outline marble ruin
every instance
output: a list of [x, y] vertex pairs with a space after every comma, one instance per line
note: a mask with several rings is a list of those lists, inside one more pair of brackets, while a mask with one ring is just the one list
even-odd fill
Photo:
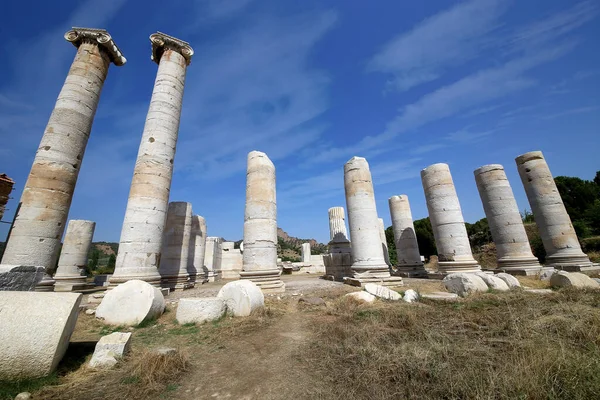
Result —
[[447, 164], [440, 163], [429, 166], [421, 171], [421, 176], [428, 210], [438, 253], [439, 265], [438, 269], [441, 274], [445, 274], [457, 272], [475, 272], [481, 269], [478, 263], [473, 257], [460, 205], [449, 168]]
[[258, 285], [262, 290], [270, 292], [284, 292], [285, 286], [280, 278], [281, 272], [277, 265], [277, 219], [275, 167], [266, 154], [256, 151], [251, 151], [248, 156], [244, 229], [243, 268], [240, 274], [241, 279], [249, 279]]
[[[21, 197], [18, 209], [2, 260], [3, 265], [41, 266], [49, 270], [55, 267], [75, 187], [103, 86], [111, 62], [118, 66], [124, 65], [126, 60], [106, 30], [82, 28], [74, 28], [65, 34], [65, 39], [73, 44], [78, 50], [50, 117], [39, 146], [27, 181]], [[53, 291], [54, 280], [47, 274], [36, 289], [42, 291]]]
[[497, 267], [499, 271], [515, 274], [534, 275], [540, 272], [541, 266], [538, 260], [533, 254], [531, 248], [514, 195], [502, 165], [495, 164], [480, 167], [474, 171], [475, 179], [488, 223], [497, 252]]
[[86, 282], [86, 273], [85, 269], [88, 263], [88, 257], [91, 247], [96, 223], [92, 221], [80, 220], [70, 220], [68, 224], [63, 244], [58, 263], [58, 267], [54, 276], [55, 282], [54, 291], [76, 291], [88, 288], [89, 286]]
[[302, 243], [301, 249], [301, 253], [302, 263], [309, 264], [311, 263], [311, 247], [310, 243]]
[[158, 64], [158, 70], [136, 162], [123, 224], [114, 275], [110, 279], [111, 287], [135, 278], [159, 286], [161, 279], [158, 269], [160, 263], [164, 229], [166, 220], [183, 96], [186, 71], [193, 55], [193, 50], [188, 43], [165, 34], [158, 32], [150, 36], [152, 47], [152, 60]]
[[397, 285], [402, 284], [402, 278], [391, 276], [382, 251], [382, 243], [371, 175], [367, 160], [361, 157], [354, 157], [344, 165], [344, 182], [350, 232], [352, 243], [352, 255], [353, 259], [352, 270], [352, 276], [345, 280], [349, 284], [361, 286], [369, 282], [381, 282], [385, 285]]
[[161, 276], [161, 287], [168, 288], [171, 290], [181, 290], [193, 287], [195, 279], [196, 273], [193, 268], [195, 241], [192, 241], [192, 219], [193, 215], [192, 208], [192, 204], [187, 202], [172, 202], [169, 203], [164, 235], [161, 262], [160, 260], [159, 272]]
[[6, 205], [10, 198], [10, 193], [12, 192], [13, 188], [15, 182], [5, 174], [0, 174], [0, 220], [2, 220], [5, 210]]
[[208, 282], [212, 282], [217, 281], [221, 279], [222, 251], [222, 239], [218, 237], [207, 237], [206, 244], [204, 264], [204, 280]]
[[407, 195], [391, 196], [388, 201], [389, 205], [397, 257], [396, 274], [400, 276], [409, 277], [422, 277], [427, 276], [420, 254], [417, 240], [413, 223], [412, 215]]
[[384, 259], [386, 263], [390, 268], [391, 266], [391, 261], [390, 263], [389, 253], [386, 236], [385, 231], [385, 224], [382, 218], [378, 218], [379, 230], [380, 237], [382, 248]]
[[547, 254], [545, 266], [570, 271], [584, 271], [596, 268], [582, 250], [580, 244], [553, 177], [541, 151], [533, 151], [516, 157], [516, 162], [522, 182]]
[[242, 270], [243, 264], [243, 256], [241, 250], [235, 248], [235, 242], [230, 242], [224, 241], [221, 245], [221, 279], [239, 279]]
[[333, 207], [328, 210], [330, 234], [330, 241], [328, 245], [328, 253], [323, 258], [325, 266], [325, 276], [330, 279], [334, 280], [341, 281], [346, 277], [351, 277], [353, 260], [351, 252], [351, 246], [347, 232], [345, 218], [345, 212], [343, 207]]
[[195, 275], [189, 277], [193, 283], [204, 283], [205, 281], [204, 263], [205, 259], [207, 235], [207, 226], [205, 218], [196, 214], [192, 218], [192, 232], [191, 230], [193, 245], [192, 267]]

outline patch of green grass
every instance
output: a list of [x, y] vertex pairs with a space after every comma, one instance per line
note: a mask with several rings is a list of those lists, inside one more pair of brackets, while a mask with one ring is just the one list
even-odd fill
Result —
[[196, 334], [198, 333], [200, 329], [193, 323], [188, 323], [168, 330], [167, 333], [171, 335], [185, 335]]
[[0, 381], [0, 400], [10, 400], [14, 399], [16, 395], [22, 392], [33, 392], [45, 386], [55, 385], [60, 383], [56, 372], [48, 376], [36, 379], [32, 379], [17, 381]]
[[127, 330], [127, 327], [126, 327], [122, 325], [117, 326], [105, 325], [100, 329], [98, 333], [103, 336], [116, 332], [122, 332]]
[[136, 326], [136, 328], [144, 328], [153, 326], [157, 324], [157, 319], [149, 319], [143, 321]]
[[140, 378], [137, 376], [130, 376], [123, 378], [121, 381], [122, 384], [136, 384], [140, 382]]
[[165, 388], [165, 392], [160, 395], [159, 398], [167, 398], [167, 396], [171, 393], [175, 391], [179, 388], [179, 385], [175, 384], [170, 384]]

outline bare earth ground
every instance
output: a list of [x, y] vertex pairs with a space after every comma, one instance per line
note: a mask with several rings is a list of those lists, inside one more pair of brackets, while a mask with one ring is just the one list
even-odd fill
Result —
[[[365, 305], [342, 299], [342, 295], [360, 289], [308, 275], [282, 276], [286, 284], [286, 294], [266, 296], [266, 309], [247, 318], [228, 318], [202, 325], [178, 325], [175, 319], [177, 300], [182, 297], [214, 296], [225, 282], [204, 284], [187, 291], [173, 293], [167, 297], [167, 312], [156, 321], [137, 328], [107, 327], [93, 317], [81, 312], [71, 343], [92, 343], [112, 331], [133, 331], [132, 353], [116, 370], [93, 373], [66, 357], [57, 382], [34, 393], [34, 399], [319, 399], [470, 398], [583, 399], [600, 390], [600, 295], [596, 292], [565, 292], [542, 295], [521, 293], [487, 293], [454, 303], [427, 301], [417, 304], [381, 302]], [[132, 367], [145, 351], [160, 347], [175, 347], [189, 362], [184, 372], [168, 374], [149, 387]], [[445, 291], [440, 281], [405, 278], [405, 286], [396, 289], [401, 292], [410, 288], [423, 293]], [[326, 306], [310, 305], [298, 300], [303, 297], [322, 297]], [[523, 278], [524, 285], [540, 288], [548, 284]], [[88, 346], [87, 360], [94, 346]]]

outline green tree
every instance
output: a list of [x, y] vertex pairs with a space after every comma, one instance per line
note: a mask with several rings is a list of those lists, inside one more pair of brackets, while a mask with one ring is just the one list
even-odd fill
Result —
[[100, 251], [94, 246], [90, 254], [90, 255], [87, 267], [88, 272], [96, 270], [98, 266], [98, 261], [100, 257]]
[[596, 182], [600, 181], [599, 170], [593, 181], [589, 181], [574, 177], [559, 176], [554, 179], [561, 197], [575, 229], [580, 238], [591, 236], [593, 234], [600, 234], [600, 225], [597, 225], [597, 219], [593, 211], [589, 210], [595, 210], [596, 201], [600, 198], [600, 185]]
[[419, 248], [420, 254], [428, 258], [432, 255], [437, 255], [437, 250], [431, 224], [429, 217], [414, 221], [415, 233], [417, 240]]
[[110, 269], [114, 270], [116, 263], [116, 256], [115, 254], [111, 254], [108, 261], [107, 267]]
[[492, 238], [488, 223], [486, 217], [481, 219], [473, 224], [465, 223], [470, 243], [472, 248], [478, 248], [493, 241]]
[[395, 240], [392, 226], [386, 228], [385, 233], [388, 250], [389, 256], [389, 258], [391, 265], [397, 265], [397, 255], [396, 251]]

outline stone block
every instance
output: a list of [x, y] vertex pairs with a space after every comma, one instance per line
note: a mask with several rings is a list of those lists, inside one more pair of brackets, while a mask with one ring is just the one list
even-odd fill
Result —
[[560, 271], [552, 275], [550, 279], [550, 285], [554, 287], [565, 287], [588, 288], [600, 288], [600, 284], [588, 276], [582, 273], [574, 272], [570, 272]]
[[544, 269], [540, 274], [540, 280], [544, 281], [548, 281], [558, 270], [557, 270], [553, 268], [547, 268], [549, 269]]
[[512, 275], [507, 273], [499, 273], [494, 276], [496, 277], [503, 280], [508, 286], [510, 289], [519, 288], [521, 287], [519, 280]]
[[159, 288], [153, 286], [146, 282], [139, 280], [130, 280], [118, 286], [106, 293], [96, 311], [96, 317], [102, 319], [107, 323], [113, 325], [122, 325], [131, 326], [139, 324], [146, 320], [151, 320], [159, 317], [164, 311], [166, 305], [164, 297]]
[[226, 304], [223, 298], [211, 297], [209, 298], [184, 298], [180, 299], [176, 314], [176, 319], [180, 324], [193, 323], [202, 323], [220, 319], [225, 313], [227, 309]]
[[82, 295], [75, 293], [4, 292], [0, 292], [0, 359], [0, 380], [18, 380], [36, 378], [46, 376], [53, 372], [64, 355], [67, 349], [71, 335], [75, 327]]
[[465, 297], [470, 294], [476, 292], [486, 292], [489, 288], [482, 278], [472, 273], [453, 273], [448, 275], [442, 280], [447, 290], [460, 296]]
[[0, 265], [0, 291], [33, 291], [38, 283], [42, 281], [45, 271], [45, 267], [6, 265]]
[[388, 288], [374, 283], [366, 283], [363, 288], [369, 293], [377, 297], [388, 300], [392, 300], [396, 301], [402, 299], [402, 297], [399, 293]]
[[223, 286], [218, 293], [217, 296], [225, 301], [227, 307], [228, 313], [234, 316], [248, 316], [253, 311], [264, 306], [264, 296], [262, 290], [253, 282], [249, 280], [240, 280], [238, 281], [230, 282]]
[[431, 293], [424, 293], [420, 295], [421, 298], [433, 300], [454, 301], [458, 300], [459, 296], [458, 295], [454, 293], [442, 292], [433, 292]]
[[131, 333], [114, 332], [106, 336], [101, 337], [96, 346], [89, 364], [90, 368], [110, 368], [117, 364], [120, 358], [121, 358], [130, 351]]
[[478, 276], [485, 282], [489, 289], [500, 291], [509, 291], [509, 286], [505, 281], [494, 275], [483, 273], [485, 272], [477, 272], [473, 274]]
[[354, 299], [358, 301], [363, 302], [371, 303], [375, 301], [376, 300], [376, 296], [372, 295], [372, 294], [365, 291], [360, 291], [358, 292], [354, 292], [346, 294], [345, 297], [353, 298]]
[[419, 294], [415, 291], [411, 289], [410, 289], [406, 291], [405, 291], [403, 299], [406, 302], [412, 303], [413, 302], [417, 302], [419, 299]]

